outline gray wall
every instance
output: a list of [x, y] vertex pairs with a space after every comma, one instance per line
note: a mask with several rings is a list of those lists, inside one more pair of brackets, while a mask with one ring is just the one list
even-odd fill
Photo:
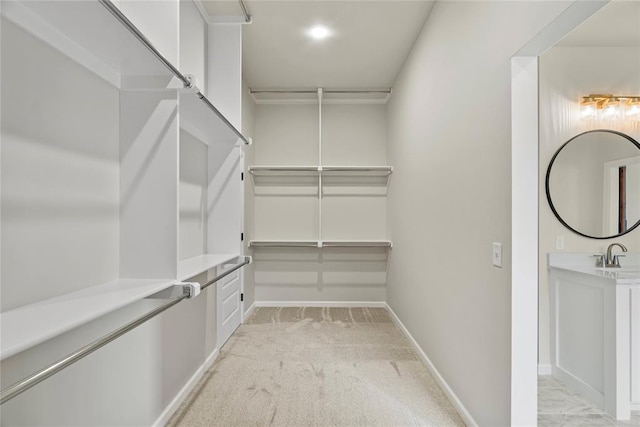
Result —
[[[394, 85], [394, 94], [388, 107], [389, 159], [395, 170], [390, 190], [389, 215], [394, 248], [391, 254], [387, 301], [471, 415], [481, 425], [506, 425], [510, 423], [511, 284], [510, 279], [511, 224], [510, 95], [510, 57], [569, 5], [561, 2], [474, 2], [437, 2]], [[492, 267], [492, 242], [503, 242], [503, 269]]]

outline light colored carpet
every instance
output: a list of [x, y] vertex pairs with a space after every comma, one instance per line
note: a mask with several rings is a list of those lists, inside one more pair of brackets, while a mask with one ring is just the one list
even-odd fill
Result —
[[241, 325], [222, 349], [218, 359], [169, 422], [168, 426], [257, 426], [270, 425], [303, 426], [463, 426], [463, 422], [405, 338], [382, 308], [258, 308], [246, 323]]

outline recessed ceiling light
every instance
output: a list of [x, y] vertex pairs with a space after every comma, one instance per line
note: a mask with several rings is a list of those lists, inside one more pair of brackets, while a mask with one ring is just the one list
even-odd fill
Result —
[[317, 40], [321, 40], [326, 38], [330, 36], [331, 35], [331, 31], [325, 26], [321, 25], [317, 25], [310, 28], [307, 33], [310, 37]]

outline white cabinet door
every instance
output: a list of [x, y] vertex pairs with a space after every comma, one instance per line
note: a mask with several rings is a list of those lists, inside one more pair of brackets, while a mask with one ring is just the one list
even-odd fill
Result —
[[[241, 291], [241, 283], [239, 271], [235, 272], [217, 282], [217, 300], [216, 306], [217, 330], [217, 346], [219, 350], [230, 337], [241, 322], [241, 303], [240, 299]], [[232, 266], [235, 264], [230, 264], [219, 267], [218, 275]]]
[[640, 410], [640, 289], [634, 287], [631, 291], [631, 376], [631, 400], [633, 405], [632, 409], [636, 410]]

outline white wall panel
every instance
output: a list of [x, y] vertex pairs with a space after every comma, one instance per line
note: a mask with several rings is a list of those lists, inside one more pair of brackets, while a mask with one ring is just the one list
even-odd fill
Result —
[[319, 250], [311, 248], [295, 249], [272, 249], [255, 251], [254, 266], [256, 286], [256, 303], [268, 301], [275, 302], [347, 302], [351, 301], [370, 302], [385, 302], [386, 286], [387, 255], [384, 249], [368, 249], [355, 252], [348, 249], [336, 248]]
[[120, 220], [120, 275], [126, 278], [176, 278], [178, 235], [178, 126], [177, 97], [176, 93], [138, 92], [121, 92], [120, 97], [120, 157], [121, 161], [120, 186]]
[[242, 119], [242, 24], [213, 24], [208, 26], [207, 53], [207, 79], [205, 93], [208, 98], [212, 99], [220, 112], [237, 128], [241, 127]]
[[[2, 135], [1, 157], [2, 225], [2, 311], [14, 308], [115, 279], [118, 275], [119, 237], [119, 189], [118, 91], [68, 58], [3, 18], [2, 23]], [[42, 69], [51, 70], [42, 76]]]
[[322, 159], [324, 165], [387, 165], [387, 144], [386, 105], [376, 105], [358, 104], [360, 105], [323, 104], [322, 111], [322, 132], [323, 140]]
[[255, 126], [255, 165], [318, 165], [318, 105], [258, 105], [256, 109]]
[[284, 239], [307, 240], [317, 240], [318, 232], [318, 197], [278, 196], [255, 197], [255, 234], [251, 239], [266, 240], [280, 240]]
[[207, 180], [208, 176], [207, 161], [207, 146], [181, 128], [180, 135], [180, 172], [179, 195], [180, 208], [179, 215], [180, 221], [178, 259], [181, 260], [205, 253], [207, 229]]
[[382, 240], [387, 239], [387, 202], [385, 197], [347, 196], [323, 197], [322, 236], [323, 240], [373, 240], [377, 239]]
[[179, 0], [119, 0], [117, 5], [126, 16], [150, 41], [171, 63], [175, 65], [179, 63], [179, 50], [177, 41], [179, 36]]

